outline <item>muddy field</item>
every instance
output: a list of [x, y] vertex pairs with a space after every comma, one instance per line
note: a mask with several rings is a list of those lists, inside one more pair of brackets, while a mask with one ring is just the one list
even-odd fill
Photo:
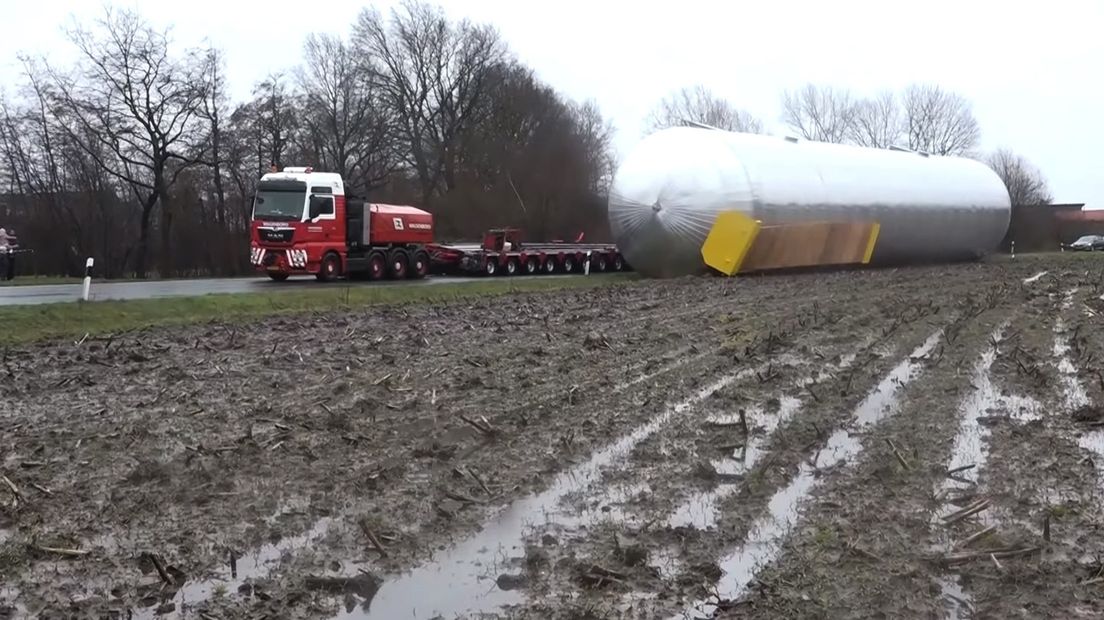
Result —
[[1100, 617], [1104, 612], [1104, 261], [1064, 256], [965, 265], [748, 278], [631, 282], [600, 289], [515, 295], [468, 303], [372, 308], [352, 313], [272, 318], [260, 324], [159, 329], [7, 349], [0, 379], [0, 617], [89, 618], [511, 618]]

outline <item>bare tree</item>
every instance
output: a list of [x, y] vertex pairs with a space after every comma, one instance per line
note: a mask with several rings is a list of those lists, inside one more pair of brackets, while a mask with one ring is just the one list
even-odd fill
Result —
[[466, 22], [450, 23], [441, 9], [415, 0], [404, 0], [399, 8], [392, 10], [387, 22], [375, 8], [362, 11], [354, 28], [353, 41], [359, 57], [366, 60], [390, 108], [395, 114], [406, 162], [414, 171], [422, 190], [422, 200], [428, 206], [436, 194], [455, 188], [460, 145], [465, 134], [485, 116], [488, 108], [481, 101], [493, 86], [494, 69], [506, 60], [506, 50], [497, 31], [490, 27]]
[[160, 206], [163, 268], [169, 266], [171, 213], [168, 202], [171, 189], [181, 172], [196, 161], [183, 152], [205, 89], [201, 85], [204, 78], [193, 56], [178, 60], [170, 56], [167, 33], [156, 31], [134, 12], [109, 10], [99, 22], [100, 32], [91, 32], [79, 27], [68, 32], [84, 59], [73, 76], [49, 70], [58, 95], [59, 111], [68, 136], [106, 171], [127, 185], [141, 206], [140, 238], [136, 255], [136, 273], [145, 277], [151, 215], [155, 207]]
[[782, 99], [783, 121], [807, 139], [815, 141], [834, 143], [843, 143], [852, 137], [856, 107], [852, 97], [848, 91], [809, 84], [797, 92], [785, 91]]
[[296, 72], [304, 103], [304, 124], [319, 166], [342, 175], [348, 188], [362, 195], [380, 186], [397, 167], [397, 159], [394, 141], [392, 116], [374, 82], [370, 64], [358, 59], [344, 42], [333, 36], [311, 34], [305, 43], [305, 64]]
[[894, 93], [887, 90], [876, 97], [867, 99], [862, 99], [855, 103], [849, 138], [851, 142], [861, 146], [876, 148], [888, 148], [900, 142], [903, 135], [903, 126], [901, 109]]
[[652, 131], [686, 124], [688, 122], [696, 122], [729, 131], [752, 133], [763, 133], [762, 122], [749, 113], [736, 107], [730, 102], [714, 94], [702, 85], [681, 89], [660, 101], [650, 114], [647, 123], [648, 129]]
[[289, 90], [284, 73], [274, 73], [255, 85], [253, 91], [254, 99], [244, 106], [243, 117], [254, 126], [256, 145], [258, 152], [258, 176], [268, 171], [270, 165], [282, 169], [286, 164], [286, 155], [297, 137], [301, 116], [297, 111], [294, 96]]
[[223, 176], [226, 159], [226, 145], [224, 137], [225, 130], [224, 121], [226, 105], [225, 82], [223, 71], [221, 51], [211, 48], [207, 53], [203, 70], [205, 77], [202, 84], [207, 87], [201, 100], [200, 116], [208, 123], [207, 132], [203, 140], [197, 147], [205, 153], [205, 162], [211, 169], [211, 174], [216, 196], [217, 219], [222, 228], [226, 226], [226, 193], [223, 182]]
[[909, 148], [938, 155], [969, 155], [977, 146], [980, 140], [980, 127], [972, 112], [971, 104], [963, 97], [934, 85], [912, 85], [903, 92], [903, 103], [905, 130]]
[[572, 106], [572, 118], [575, 128], [575, 136], [582, 146], [582, 151], [585, 156], [586, 184], [592, 192], [603, 195], [607, 192], [614, 172], [615, 165], [612, 148], [613, 136], [613, 128], [609, 120], [604, 118], [599, 107], [595, 101], [589, 100], [584, 103]]
[[1010, 201], [1013, 206], [1028, 206], [1050, 204], [1053, 200], [1047, 183], [1041, 172], [1024, 158], [1007, 149], [1000, 149], [993, 153], [987, 158], [987, 162], [1003, 181], [1009, 193]]

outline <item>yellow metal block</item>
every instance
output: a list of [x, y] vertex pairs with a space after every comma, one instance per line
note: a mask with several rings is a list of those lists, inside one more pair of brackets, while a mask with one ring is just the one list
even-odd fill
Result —
[[880, 223], [874, 222], [872, 226], [866, 249], [862, 263], [867, 264], [870, 262], [880, 230]]
[[706, 264], [721, 273], [730, 276], [737, 273], [759, 233], [760, 223], [739, 211], [727, 211], [719, 213], [701, 249], [702, 256]]

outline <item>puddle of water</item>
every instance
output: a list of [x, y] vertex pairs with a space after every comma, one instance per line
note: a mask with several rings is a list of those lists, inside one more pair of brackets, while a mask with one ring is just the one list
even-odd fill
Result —
[[[804, 461], [796, 475], [787, 486], [775, 493], [768, 505], [768, 513], [754, 523], [744, 544], [720, 562], [724, 573], [718, 584], [717, 593], [724, 600], [736, 600], [744, 593], [748, 585], [762, 567], [776, 558], [785, 537], [797, 522], [800, 516], [798, 506], [824, 478], [817, 475], [818, 470], [836, 465], [854, 457], [862, 451], [861, 441], [852, 433], [864, 430], [895, 412], [899, 405], [898, 394], [901, 388], [909, 383], [922, 368], [917, 358], [928, 354], [943, 334], [941, 330], [933, 334], [907, 358], [901, 362], [867, 395], [854, 412], [854, 430], [839, 429], [830, 436], [825, 447], [816, 457], [814, 466]], [[692, 617], [691, 614], [703, 614], [709, 618], [716, 610], [715, 602], [699, 601], [674, 618]]]
[[[749, 438], [744, 448], [736, 450], [732, 458], [712, 462], [718, 473], [732, 475], [744, 475], [757, 464], [764, 454], [763, 447], [770, 436], [779, 426], [790, 419], [801, 407], [803, 401], [791, 396], [780, 397], [780, 406], [777, 415], [763, 416], [762, 410], [757, 408], [746, 413], [749, 424], [758, 424], [763, 431]], [[668, 527], [691, 527], [699, 529], [707, 529], [715, 527], [717, 518], [717, 506], [720, 500], [734, 493], [740, 487], [734, 482], [723, 482], [708, 490], [696, 492], [679, 506], [667, 520]]]
[[972, 596], [965, 592], [961, 584], [959, 575], [955, 574], [947, 577], [941, 577], [937, 579], [945, 606], [946, 618], [953, 620], [973, 617], [974, 613]]
[[[984, 431], [978, 420], [1000, 405], [1001, 395], [991, 379], [990, 372], [998, 351], [996, 346], [990, 344], [975, 364], [971, 378], [971, 384], [975, 387], [964, 399], [959, 407], [960, 415], [959, 427], [953, 442], [948, 469], [955, 469], [969, 465], [974, 465], [972, 469], [956, 473], [959, 478], [969, 480], [976, 483], [978, 471], [983, 468], [988, 456], [988, 450], [983, 437]], [[997, 328], [991, 336], [992, 341], [999, 343], [1008, 324], [1007, 322]], [[942, 489], [954, 488], [954, 480], [945, 477], [939, 484]]]
[[[749, 438], [743, 449], [737, 449], [730, 459], [712, 462], [718, 473], [734, 475], [747, 474], [765, 455], [763, 448], [777, 428], [793, 417], [802, 408], [803, 400], [786, 394], [779, 398], [779, 411], [774, 415], [764, 417], [761, 408], [754, 408], [746, 412], [749, 424], [759, 424], [760, 432]], [[668, 528], [689, 527], [705, 530], [716, 526], [719, 501], [732, 494], [739, 488], [737, 483], [722, 482], [710, 490], [695, 492], [670, 515], [667, 521]], [[797, 389], [823, 382], [837, 373], [850, 367], [858, 356], [854, 353], [843, 355], [835, 366], [822, 369], [816, 377], [807, 377], [797, 381]]]
[[[955, 437], [948, 469], [953, 470], [972, 464], [973, 468], [955, 473], [957, 480], [947, 477], [937, 484], [936, 493], [947, 493], [975, 487], [988, 458], [988, 430], [979, 425], [979, 419], [993, 410], [1006, 411], [1014, 421], [1023, 422], [1040, 419], [1042, 407], [1037, 400], [1025, 396], [1002, 394], [993, 384], [990, 373], [1003, 332], [1009, 326], [1006, 321], [994, 333], [991, 338], [998, 346], [990, 345], [975, 365], [971, 380], [974, 390], [962, 402], [959, 430]], [[953, 571], [937, 579], [946, 605], [946, 618], [954, 619], [973, 616], [973, 597], [961, 587], [959, 574]], [[942, 523], [943, 517], [960, 509], [961, 507], [946, 503], [931, 516], [932, 529], [939, 534], [941, 542], [936, 545], [935, 553], [949, 551], [952, 542]], [[1055, 355], [1061, 358], [1069, 348], [1061, 334], [1063, 327], [1059, 318], [1056, 325]], [[995, 522], [991, 511], [984, 511], [976, 517], [985, 528]]]
[[[296, 536], [286, 537], [275, 543], [262, 546], [250, 554], [237, 558], [234, 572], [228, 565], [221, 568], [216, 577], [185, 583], [171, 600], [176, 606], [178, 613], [186, 604], [194, 604], [210, 599], [217, 588], [222, 588], [229, 593], [233, 593], [248, 580], [255, 580], [267, 576], [285, 554], [296, 550], [324, 537], [336, 522], [335, 518], [325, 517], [316, 521], [308, 531]], [[156, 606], [133, 612], [133, 618], [144, 620], [152, 620], [165, 617], [155, 613]]]
[[1100, 470], [1104, 473], [1104, 430], [1095, 430], [1084, 434], [1078, 439], [1079, 446], [1083, 449], [1094, 453], [1100, 461], [1097, 465]]
[[[1090, 400], [1085, 389], [1078, 376], [1076, 368], [1068, 357], [1070, 347], [1064, 321], [1059, 316], [1055, 324], [1055, 337], [1053, 349], [1053, 354], [1057, 361], [1057, 366], [1064, 389], [1062, 394], [1063, 404], [1068, 411], [1072, 411], [1082, 406], [1089, 404]], [[1067, 298], [1062, 305], [1067, 309], [1072, 300], [1072, 293], [1069, 293]]]
[[[998, 346], [1009, 323], [1005, 321], [990, 336], [990, 341], [998, 344], [989, 344], [975, 364], [970, 379], [973, 390], [962, 401], [959, 407], [959, 427], [953, 441], [948, 471], [971, 465], [973, 468], [955, 472], [956, 478], [944, 477], [934, 486], [937, 496], [975, 486], [980, 472], [986, 464], [989, 452], [987, 439], [988, 431], [979, 424], [979, 419], [1008, 401], [993, 384], [991, 377], [991, 369], [998, 352]], [[962, 589], [958, 572], [950, 572], [936, 578], [944, 605], [945, 618], [956, 619], [968, 614], [973, 602], [972, 596]], [[943, 525], [942, 518], [961, 508], [947, 502], [933, 513], [930, 520], [931, 527], [940, 541], [933, 545], [933, 553], [949, 552], [952, 541]], [[988, 510], [977, 517], [986, 520], [990, 518]]]
[[1034, 275], [1023, 280], [1023, 284], [1029, 284], [1037, 281], [1048, 273], [1047, 271], [1042, 271]]
[[481, 531], [446, 550], [443, 554], [405, 574], [384, 582], [366, 610], [359, 608], [344, 612], [336, 617], [374, 619], [447, 617], [486, 611], [505, 605], [520, 603], [525, 599], [522, 592], [500, 590], [495, 583], [497, 562], [522, 554], [524, 532], [540, 516], [555, 512], [556, 506], [566, 494], [584, 488], [600, 477], [602, 468], [629, 453], [636, 445], [656, 432], [672, 419], [731, 383], [752, 376], [754, 368], [725, 376], [707, 385], [682, 402], [669, 406], [643, 426], [591, 455], [590, 459], [557, 476], [547, 490], [512, 503], [484, 525]]

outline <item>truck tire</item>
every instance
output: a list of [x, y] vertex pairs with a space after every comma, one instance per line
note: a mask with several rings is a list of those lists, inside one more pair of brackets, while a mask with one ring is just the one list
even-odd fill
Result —
[[557, 271], [556, 258], [551, 256], [547, 257], [543, 265], [543, 270], [545, 274], [552, 274]]
[[538, 262], [536, 258], [528, 258], [525, 263], [524, 270], [527, 275], [532, 275], [536, 274], [539, 268]]
[[616, 254], [614, 258], [612, 263], [613, 271], [622, 271], [624, 267], [623, 259], [620, 254]]
[[341, 264], [339, 256], [331, 252], [326, 254], [323, 258], [319, 271], [316, 275], [318, 281], [323, 282], [332, 281], [341, 275]]
[[604, 272], [608, 270], [609, 264], [607, 257], [603, 254], [600, 254], [592, 266], [593, 267], [592, 271], [595, 270], [599, 272]]
[[392, 279], [406, 279], [409, 267], [409, 255], [406, 250], [399, 248], [395, 248], [388, 254], [388, 276]]
[[278, 282], [282, 282], [287, 280], [290, 274], [278, 272], [269, 272], [268, 277], [274, 281]]
[[408, 277], [412, 279], [424, 279], [428, 274], [430, 266], [430, 258], [428, 253], [423, 250], [415, 251], [409, 270]]
[[377, 251], [370, 254], [368, 260], [368, 279], [375, 281], [382, 280], [385, 276], [387, 268], [387, 261], [382, 252]]
[[566, 273], [573, 273], [575, 266], [575, 258], [572, 256], [566, 256], [563, 261], [563, 271]]
[[498, 264], [497, 259], [486, 259], [484, 266], [484, 271], [485, 275], [490, 276], [494, 276], [498, 274]]
[[512, 258], [508, 260], [506, 267], [506, 275], [512, 276], [517, 274], [519, 270], [518, 262], [517, 259]]

